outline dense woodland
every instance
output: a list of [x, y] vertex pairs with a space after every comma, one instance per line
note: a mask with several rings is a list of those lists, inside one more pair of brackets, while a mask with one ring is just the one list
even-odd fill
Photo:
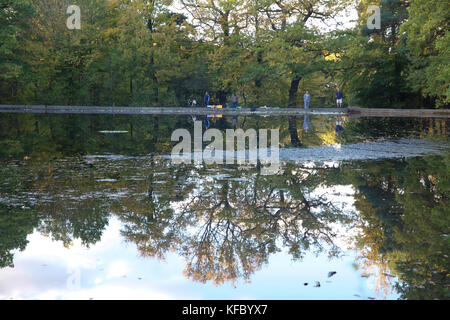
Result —
[[[191, 97], [201, 101], [206, 89], [211, 93], [211, 102], [224, 104], [233, 92], [237, 93], [243, 106], [301, 106], [304, 90], [310, 90], [313, 107], [334, 106], [334, 93], [337, 86], [344, 90], [344, 105], [401, 108], [445, 108], [449, 105], [450, 41], [447, 32], [450, 19], [450, 4], [444, 0], [383, 0], [379, 1], [353, 0], [180, 0], [175, 3], [170, 0], [0, 0], [0, 104], [184, 106]], [[369, 30], [367, 26], [367, 8], [371, 3], [381, 6], [381, 29]], [[68, 30], [66, 23], [68, 6], [74, 4], [81, 8], [81, 30]], [[350, 28], [346, 24], [336, 28], [336, 21], [345, 21], [345, 9], [356, 7], [360, 17]]]

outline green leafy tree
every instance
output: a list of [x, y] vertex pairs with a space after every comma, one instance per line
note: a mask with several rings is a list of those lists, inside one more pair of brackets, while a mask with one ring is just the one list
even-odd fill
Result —
[[421, 93], [425, 97], [429, 98], [430, 102], [434, 101], [436, 107], [448, 105], [450, 101], [450, 87], [448, 83], [450, 76], [450, 37], [448, 33], [450, 17], [450, 10], [448, 2], [435, 0], [418, 0], [410, 2], [408, 9], [409, 18], [401, 27], [401, 31], [406, 33], [408, 50], [410, 50], [410, 65], [409, 80], [413, 88]]

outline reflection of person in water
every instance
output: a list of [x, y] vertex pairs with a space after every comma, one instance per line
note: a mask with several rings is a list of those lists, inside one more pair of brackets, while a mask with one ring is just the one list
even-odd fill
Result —
[[210, 126], [210, 122], [207, 116], [206, 116], [204, 120], [204, 124], [206, 129], [208, 129]]
[[233, 116], [232, 120], [232, 124], [233, 128], [234, 128], [236, 129], [238, 121], [238, 120], [237, 116]]
[[336, 126], [335, 129], [337, 134], [340, 134], [343, 130], [342, 123], [342, 119], [340, 118], [338, 118], [336, 122]]
[[303, 128], [305, 131], [306, 133], [309, 129], [310, 123], [309, 115], [307, 114], [306, 113], [304, 117]]

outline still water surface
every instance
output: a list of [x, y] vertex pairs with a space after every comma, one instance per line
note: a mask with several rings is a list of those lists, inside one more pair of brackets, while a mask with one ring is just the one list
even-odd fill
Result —
[[[280, 152], [281, 170], [275, 175], [261, 175], [258, 167], [251, 165], [172, 164], [170, 134], [177, 128], [193, 129], [192, 117], [113, 116], [4, 114], [0, 118], [0, 299], [363, 299], [449, 299], [449, 160], [448, 119], [358, 119], [315, 117], [289, 119], [284, 117], [231, 117], [209, 118], [209, 127], [224, 130], [228, 128], [280, 129]], [[342, 130], [336, 128], [336, 121], [342, 121]]]

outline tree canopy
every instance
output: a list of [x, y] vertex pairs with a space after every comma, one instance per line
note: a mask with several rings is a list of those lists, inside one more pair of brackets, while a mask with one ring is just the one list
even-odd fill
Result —
[[[225, 104], [234, 91], [239, 95], [241, 104], [249, 106], [271, 105], [281, 107], [302, 105], [302, 91], [312, 92], [312, 107], [333, 106], [335, 87], [343, 88], [345, 105], [400, 108], [409, 107], [448, 107], [449, 49], [448, 31], [449, 9], [445, 2], [435, 0], [382, 0], [379, 4], [381, 11], [381, 29], [367, 29], [367, 11], [371, 1], [332, 0], [263, 0], [182, 0], [177, 6], [171, 0], [74, 0], [70, 4], [80, 6], [81, 30], [71, 30], [66, 27], [68, 1], [61, 0], [1, 0], [0, 6], [0, 104], [118, 105], [153, 106], [183, 106], [191, 97], [201, 101], [206, 89], [211, 93], [211, 102]], [[329, 24], [350, 5], [356, 5], [359, 16], [357, 23], [344, 29], [321, 28], [320, 23]]]

